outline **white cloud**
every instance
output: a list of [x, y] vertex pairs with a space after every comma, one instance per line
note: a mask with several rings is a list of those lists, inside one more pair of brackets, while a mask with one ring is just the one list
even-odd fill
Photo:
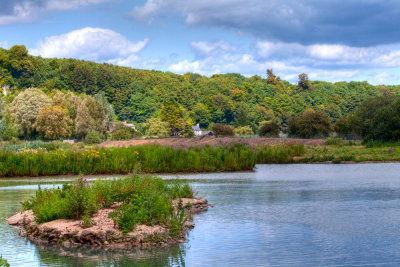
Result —
[[109, 29], [95, 28], [86, 27], [82, 29], [59, 35], [47, 37], [44, 42], [39, 42], [37, 48], [29, 50], [31, 54], [49, 58], [55, 57], [60, 58], [73, 58], [96, 61], [97, 62], [105, 62], [127, 66], [133, 66], [138, 59], [137, 54], [139, 52], [148, 44], [149, 40], [147, 38], [141, 41], [136, 42], [132, 42], [122, 35]]
[[0, 41], [0, 48], [8, 49], [8, 42], [6, 41]]
[[17, 23], [27, 23], [35, 21], [44, 15], [50, 12], [55, 12], [69, 10], [74, 10], [85, 6], [94, 5], [106, 2], [111, 2], [116, 0], [17, 0], [9, 1], [5, 0], [8, 2], [1, 3], [2, 11], [0, 11], [0, 25], [5, 25]]
[[258, 56], [263, 59], [276, 59], [294, 62], [296, 62], [312, 66], [348, 66], [371, 67], [400, 67], [400, 44], [375, 46], [371, 47], [356, 47], [334, 44], [316, 44], [307, 46], [296, 43], [290, 43], [263, 41], [257, 41], [256, 46]]

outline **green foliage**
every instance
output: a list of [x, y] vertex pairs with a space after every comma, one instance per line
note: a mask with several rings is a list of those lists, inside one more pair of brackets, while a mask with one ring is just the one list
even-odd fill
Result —
[[22, 142], [15, 144], [11, 143], [7, 143], [2, 146], [1, 149], [5, 151], [13, 151], [18, 152], [16, 151], [32, 150], [36, 150], [40, 149], [48, 151], [52, 151], [63, 148], [65, 149], [70, 147], [70, 145], [66, 143], [63, 143], [58, 141], [48, 142], [44, 142], [40, 140], [35, 140], [37, 141], [29, 141]]
[[34, 126], [38, 132], [42, 134], [45, 138], [53, 140], [71, 136], [72, 120], [69, 118], [67, 110], [59, 106], [53, 106], [47, 107], [40, 108], [39, 113]]
[[290, 120], [288, 126], [290, 135], [296, 137], [308, 138], [315, 137], [322, 137], [326, 136], [330, 133], [331, 129], [331, 125], [330, 121], [325, 114], [319, 111], [313, 111], [311, 108], [302, 114]]
[[285, 145], [262, 146], [257, 147], [257, 163], [263, 164], [268, 163], [293, 163], [293, 157], [300, 156], [304, 155], [305, 151], [305, 148], [303, 144], [289, 144]]
[[141, 170], [147, 173], [176, 172], [202, 172], [227, 171], [250, 170], [254, 168], [256, 161], [255, 153], [249, 146], [242, 144], [233, 144], [225, 146], [211, 147], [207, 146], [203, 147], [195, 147], [186, 149], [180, 148], [175, 149], [171, 147], [156, 145], [148, 145], [127, 147], [103, 148], [88, 150], [65, 149], [61, 150], [49, 151], [38, 149], [36, 150], [32, 149], [15, 152], [0, 150], [0, 176], [34, 176], [80, 174], [104, 174], [108, 173], [117, 174], [124, 174]]
[[381, 97], [376, 97], [368, 99], [359, 106], [355, 112], [350, 122], [354, 131], [358, 134], [365, 140], [395, 141], [400, 139], [400, 99], [392, 96], [383, 96]]
[[173, 199], [180, 198], [191, 198], [193, 197], [193, 193], [189, 185], [190, 184], [179, 182], [181, 181], [174, 181], [167, 187], [167, 191], [169, 194]]
[[126, 126], [121, 123], [118, 123], [114, 128], [113, 132], [112, 133], [112, 140], [127, 140], [132, 139], [136, 137], [140, 136], [140, 133], [136, 131], [130, 127]]
[[187, 220], [184, 209], [182, 206], [182, 201], [179, 201], [177, 209], [172, 214], [171, 219], [169, 222], [170, 235], [173, 237], [182, 237], [183, 233], [182, 229], [183, 230], [185, 223]]
[[261, 122], [259, 127], [258, 130], [258, 134], [259, 136], [268, 137], [278, 137], [279, 135], [279, 126], [276, 122], [272, 121], [263, 121], [265, 122]]
[[216, 136], [234, 136], [234, 129], [232, 126], [224, 124], [217, 123], [212, 126], [212, 130]]
[[96, 144], [100, 144], [102, 141], [100, 137], [98, 132], [94, 130], [89, 130], [85, 138], [85, 143], [88, 144], [92, 145]]
[[172, 213], [172, 207], [171, 200], [165, 192], [159, 190], [151, 192], [147, 189], [146, 192], [133, 194], [130, 200], [110, 214], [110, 217], [114, 219], [121, 231], [126, 233], [134, 229], [137, 224], [145, 224], [149, 225], [162, 224], [166, 224]]
[[52, 104], [52, 100], [44, 93], [38, 89], [30, 88], [19, 94], [13, 101], [10, 106], [10, 110], [12, 121], [19, 126], [22, 130], [26, 138], [30, 137], [30, 135], [35, 129], [35, 125], [39, 112], [42, 107], [50, 106]]
[[308, 75], [304, 73], [302, 73], [298, 75], [299, 80], [298, 81], [298, 88], [299, 88], [305, 91], [308, 90], [309, 90], [310, 86], [310, 82], [308, 78]]
[[239, 127], [234, 129], [234, 132], [235, 136], [245, 136], [254, 135], [254, 133], [250, 126], [242, 126], [244, 127]]
[[43, 190], [39, 187], [34, 196], [21, 204], [25, 210], [32, 209], [38, 223], [46, 222], [61, 218], [68, 219], [82, 219], [82, 225], [89, 228], [92, 224], [90, 216], [100, 208], [108, 207], [117, 202], [123, 202], [123, 204], [113, 211], [110, 215], [118, 226], [121, 231], [125, 233], [133, 230], [136, 225], [141, 224], [151, 225], [160, 224], [170, 227], [171, 231], [171, 236], [181, 236], [185, 219], [185, 214], [181, 207], [178, 207], [178, 216], [173, 210], [172, 203], [172, 199], [179, 197], [193, 197], [191, 188], [186, 184], [182, 184], [175, 180], [173, 187], [167, 186], [161, 178], [150, 176], [144, 176], [132, 175], [119, 180], [97, 180], [91, 185], [85, 178], [79, 178], [74, 184], [70, 185], [65, 184], [62, 188], [47, 189]]
[[151, 118], [146, 121], [143, 126], [145, 133], [146, 136], [153, 136], [162, 137], [166, 137], [170, 135], [170, 131], [168, 123], [156, 118]]
[[10, 267], [10, 266], [7, 261], [8, 260], [4, 259], [1, 255], [0, 257], [0, 267]]
[[[250, 125], [254, 132], [261, 121], [272, 120], [279, 124], [281, 130], [286, 131], [287, 119], [298, 115], [310, 108], [321, 111], [333, 122], [354, 112], [361, 103], [371, 96], [398, 96], [400, 91], [400, 86], [373, 86], [365, 82], [341, 82], [333, 83], [318, 81], [310, 81], [305, 73], [299, 75], [299, 82], [297, 86], [282, 80], [269, 69], [265, 78], [257, 76], [247, 78], [239, 74], [219, 74], [208, 77], [193, 73], [182, 75], [158, 71], [148, 71], [72, 59], [50, 59], [30, 56], [24, 46], [14, 46], [9, 50], [1, 49], [0, 54], [0, 71], [6, 75], [0, 82], [11, 86], [7, 96], [8, 103], [18, 98], [17, 94], [28, 87], [42, 88], [43, 92], [54, 94], [54, 105], [58, 105], [68, 110], [69, 117], [73, 122], [72, 136], [83, 140], [89, 129], [97, 130], [101, 137], [105, 136], [108, 124], [113, 117], [113, 109], [119, 120], [127, 120], [142, 123], [151, 118], [159, 117], [168, 124], [169, 134], [191, 135], [185, 129], [187, 122], [200, 123], [201, 128], [207, 128], [214, 123], [222, 123], [232, 125], [236, 127]], [[19, 112], [10, 109], [12, 121], [22, 128], [25, 138], [37, 138], [35, 131], [32, 127], [34, 119], [24, 124], [17, 119]], [[163, 126], [160, 131], [154, 129], [150, 130], [148, 136], [165, 136]], [[81, 96], [73, 97], [70, 92], [91, 95], [91, 99]], [[52, 92], [53, 89], [66, 91], [65, 96]], [[29, 118], [26, 115], [19, 118]], [[33, 113], [26, 109], [28, 114]]]

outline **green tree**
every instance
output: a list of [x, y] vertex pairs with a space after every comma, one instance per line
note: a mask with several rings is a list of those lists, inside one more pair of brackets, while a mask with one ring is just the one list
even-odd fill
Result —
[[400, 140], [400, 98], [389, 96], [382, 96], [380, 97], [374, 97], [367, 100], [358, 107], [351, 119], [352, 129], [365, 140], [371, 140], [394, 141]]
[[53, 140], [58, 139], [65, 137], [69, 137], [71, 135], [72, 121], [69, 117], [67, 110], [59, 106], [47, 106], [40, 109], [35, 125], [36, 130], [44, 136], [45, 138]]
[[298, 75], [298, 84], [297, 86], [304, 91], [306, 91], [310, 89], [310, 82], [307, 74], [303, 73], [302, 73]]
[[100, 144], [102, 140], [101, 139], [98, 132], [94, 130], [89, 130], [86, 136], [85, 137], [85, 143], [91, 145]]
[[146, 136], [153, 136], [162, 137], [166, 137], [170, 135], [170, 130], [169, 125], [168, 123], [163, 121], [158, 118], [149, 118], [151, 119], [147, 119], [143, 126]]
[[240, 127], [234, 129], [234, 132], [235, 136], [241, 136], [254, 135], [254, 133], [251, 127], [247, 125], [248, 126], [244, 126]]
[[213, 133], [217, 136], [234, 136], [234, 129], [232, 126], [224, 124], [217, 123], [213, 125], [212, 128]]
[[91, 128], [91, 119], [88, 108], [87, 107], [85, 101], [80, 101], [80, 103], [78, 103], [76, 115], [75, 125], [76, 131], [78, 138], [85, 138], [85, 137], [88, 133], [88, 132]]
[[172, 135], [179, 134], [183, 129], [183, 110], [175, 103], [169, 102], [171, 103], [164, 104], [161, 109], [160, 114], [160, 119], [165, 122], [167, 122], [170, 128], [170, 134]]
[[325, 137], [330, 133], [331, 129], [331, 124], [329, 119], [326, 115], [319, 111], [315, 111], [311, 109], [305, 110], [305, 112], [298, 116], [289, 120], [288, 126], [289, 130], [289, 134], [290, 136], [306, 138], [319, 137]]
[[272, 121], [264, 121], [262, 122], [261, 122], [259, 127], [258, 130], [258, 135], [264, 137], [278, 137], [279, 135], [279, 126], [276, 122]]
[[266, 70], [267, 74], [267, 81], [266, 81], [268, 84], [277, 85], [278, 82], [275, 75], [273, 73], [272, 69], [268, 69]]
[[10, 106], [10, 110], [11, 118], [14, 123], [20, 127], [23, 132], [25, 137], [28, 138], [35, 129], [34, 125], [36, 122], [40, 109], [46, 106], [50, 106], [52, 104], [52, 100], [45, 94], [41, 90], [33, 88], [30, 88], [20, 93], [13, 101]]

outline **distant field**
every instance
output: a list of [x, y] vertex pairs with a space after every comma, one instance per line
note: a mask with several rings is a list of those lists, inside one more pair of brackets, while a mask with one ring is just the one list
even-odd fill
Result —
[[228, 144], [233, 142], [240, 143], [245, 143], [253, 147], [259, 145], [284, 144], [303, 144], [307, 146], [309, 145], [326, 146], [326, 139], [306, 139], [284, 138], [263, 138], [259, 137], [253, 138], [247, 138], [223, 137], [219, 138], [211, 137], [196, 137], [194, 138], [175, 138], [153, 139], [138, 140], [118, 141], [106, 141], [97, 146], [102, 147], [124, 147], [141, 145], [150, 144], [159, 144], [163, 146], [182, 147], [205, 146], [205, 145], [214, 146], [219, 146]]

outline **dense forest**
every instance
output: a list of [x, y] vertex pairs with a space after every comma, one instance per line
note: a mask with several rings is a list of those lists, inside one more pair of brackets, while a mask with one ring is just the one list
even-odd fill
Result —
[[[292, 84], [279, 78], [269, 69], [264, 78], [259, 76], [245, 77], [239, 74], [216, 74], [208, 77], [193, 73], [180, 75], [169, 72], [141, 70], [107, 64], [103, 64], [73, 59], [53, 59], [30, 56], [25, 46], [14, 46], [8, 50], [0, 49], [0, 81], [6, 105], [12, 105], [18, 94], [28, 88], [37, 88], [52, 98], [58, 93], [67, 94], [71, 91], [74, 95], [83, 97], [85, 102], [94, 102], [83, 95], [93, 96], [99, 104], [106, 99], [112, 106], [115, 113], [109, 120], [130, 121], [146, 130], [150, 128], [152, 123], [166, 123], [170, 134], [188, 131], [188, 126], [198, 123], [206, 130], [216, 123], [226, 124], [236, 127], [249, 127], [256, 133], [261, 123], [268, 121], [278, 125], [280, 131], [287, 132], [290, 119], [307, 111], [322, 114], [333, 124], [340, 119], [354, 112], [361, 103], [372, 96], [400, 96], [400, 86], [374, 86], [366, 82], [338, 82], [310, 81], [305, 73], [299, 75], [298, 84]], [[103, 109], [100, 113], [107, 113], [110, 117], [111, 111], [106, 112], [107, 107], [103, 102]], [[104, 133], [104, 126], [93, 126]], [[68, 113], [73, 116], [74, 110]], [[53, 113], [54, 109], [46, 112]]]

